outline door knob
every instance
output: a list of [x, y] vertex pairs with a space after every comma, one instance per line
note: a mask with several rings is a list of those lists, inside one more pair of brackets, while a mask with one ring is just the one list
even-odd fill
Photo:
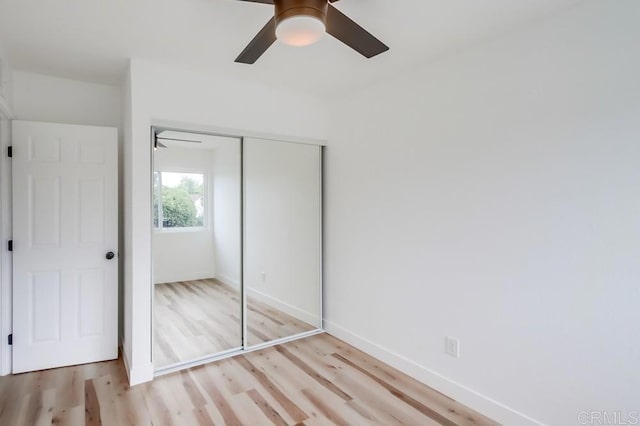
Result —
[[115, 257], [115, 253], [111, 251], [107, 252], [105, 257], [106, 257], [107, 260], [110, 260], [114, 258]]

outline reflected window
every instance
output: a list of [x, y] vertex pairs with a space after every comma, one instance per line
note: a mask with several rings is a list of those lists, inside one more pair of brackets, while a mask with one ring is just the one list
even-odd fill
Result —
[[204, 173], [190, 173], [155, 171], [153, 180], [154, 192], [153, 217], [155, 229], [178, 229], [201, 228], [206, 225], [205, 220], [206, 200], [204, 187], [205, 177]]

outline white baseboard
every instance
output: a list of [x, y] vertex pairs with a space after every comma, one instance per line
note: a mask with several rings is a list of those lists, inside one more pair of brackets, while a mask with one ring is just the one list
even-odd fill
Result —
[[190, 272], [187, 274], [181, 274], [165, 276], [154, 276], [155, 284], [162, 284], [178, 282], [187, 281], [192, 281], [206, 279], [211, 278], [215, 275], [210, 272]]
[[440, 392], [492, 419], [504, 425], [527, 426], [545, 426], [542, 422], [536, 420], [463, 385], [455, 382], [407, 358], [350, 331], [330, 321], [324, 320], [324, 328], [326, 332], [346, 342]]
[[237, 280], [235, 280], [228, 276], [223, 274], [215, 274], [215, 279], [231, 287], [233, 287], [237, 289], [240, 288], [240, 282]]
[[129, 381], [129, 385], [132, 386], [152, 381], [154, 377], [154, 369], [152, 363], [147, 363], [140, 366], [136, 366], [134, 369], [130, 370]]
[[269, 305], [291, 316], [314, 326], [318, 326], [318, 316], [282, 301], [252, 288], [247, 288], [247, 295], [254, 298], [259, 301]]
[[152, 381], [154, 377], [154, 373], [153, 364], [149, 363], [139, 366], [133, 369], [130, 368], [130, 364], [129, 357], [124, 348], [125, 347], [123, 343], [121, 343], [121, 352], [125, 369], [129, 380], [129, 386], [133, 386], [151, 381]]
[[122, 355], [123, 361], [123, 362], [127, 376], [129, 378], [129, 382], [131, 377], [129, 365], [128, 356], [126, 353], [124, 347], [125, 349], [124, 341], [120, 341], [120, 350]]

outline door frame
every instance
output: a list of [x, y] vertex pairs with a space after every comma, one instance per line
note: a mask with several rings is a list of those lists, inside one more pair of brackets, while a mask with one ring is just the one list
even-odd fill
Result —
[[8, 342], [7, 337], [12, 331], [12, 256], [7, 247], [7, 241], [12, 238], [12, 198], [11, 194], [12, 180], [11, 162], [7, 154], [7, 147], [11, 145], [11, 122], [13, 116], [6, 101], [0, 97], [0, 217], [0, 339], [0, 376], [9, 375], [12, 369], [12, 349]]

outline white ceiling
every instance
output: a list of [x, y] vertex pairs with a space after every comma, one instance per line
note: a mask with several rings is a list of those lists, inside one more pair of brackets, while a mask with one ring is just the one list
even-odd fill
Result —
[[330, 96], [365, 86], [381, 78], [454, 49], [459, 49], [514, 30], [519, 26], [583, 0], [342, 0], [334, 5], [391, 47], [389, 52], [368, 60], [329, 36], [317, 44], [306, 48], [294, 48], [276, 43], [252, 66], [233, 63], [234, 59], [272, 15], [272, 5], [230, 0], [1, 0], [0, 5], [0, 40], [14, 68], [77, 79], [112, 84], [118, 83], [129, 57], [142, 58], [259, 82], [275, 87], [316, 96]]

